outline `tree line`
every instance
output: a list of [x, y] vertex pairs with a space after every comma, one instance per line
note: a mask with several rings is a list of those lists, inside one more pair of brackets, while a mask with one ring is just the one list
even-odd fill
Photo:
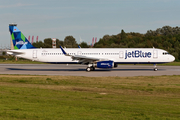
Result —
[[[57, 39], [56, 40], [56, 48], [60, 48], [58, 47], [63, 46], [69, 48], [78, 48], [78, 44], [79, 45], [83, 48], [88, 48], [91, 46], [88, 46], [86, 42], [83, 42], [79, 44], [77, 42], [73, 36], [66, 36], [64, 40], [64, 41]], [[40, 47], [45, 48], [52, 48], [52, 39], [51, 38], [48, 38], [44, 39], [44, 42], [40, 41], [36, 42], [35, 41], [32, 45], [37, 48], [42, 48]]]
[[[164, 26], [164, 27], [156, 29], [157, 30], [149, 30], [144, 34], [134, 32], [126, 33], [125, 33], [123, 29], [119, 34], [115, 35], [105, 35], [101, 38], [100, 38], [98, 42], [94, 44], [93, 48], [151, 48], [153, 47], [162, 49], [166, 50], [176, 58], [176, 62], [180, 60], [180, 27], [176, 27]], [[56, 41], [56, 45], [58, 49], [60, 45], [69, 48], [77, 48], [79, 44], [82, 48], [87, 48], [92, 47], [85, 42], [78, 44], [73, 36], [66, 36], [64, 40], [64, 41], [57, 39]], [[50, 38], [46, 38], [48, 39], [44, 39], [44, 42], [40, 41], [32, 44], [34, 45], [34, 46], [38, 48], [42, 47], [45, 48], [52, 48], [52, 39]]]

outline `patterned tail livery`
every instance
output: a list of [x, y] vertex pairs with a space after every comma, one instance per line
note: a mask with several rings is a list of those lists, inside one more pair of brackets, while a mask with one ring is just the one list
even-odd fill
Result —
[[18, 26], [13, 25], [9, 25], [9, 30], [11, 35], [12, 41], [14, 48], [15, 49], [30, 49], [35, 48], [27, 39], [21, 32], [17, 27]]

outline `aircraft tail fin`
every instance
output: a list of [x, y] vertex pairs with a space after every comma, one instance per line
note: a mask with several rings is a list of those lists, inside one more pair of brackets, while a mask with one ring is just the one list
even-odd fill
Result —
[[9, 29], [12, 40], [12, 43], [14, 47], [14, 49], [31, 49], [35, 48], [27, 39], [21, 32], [17, 27], [16, 24], [9, 24]]

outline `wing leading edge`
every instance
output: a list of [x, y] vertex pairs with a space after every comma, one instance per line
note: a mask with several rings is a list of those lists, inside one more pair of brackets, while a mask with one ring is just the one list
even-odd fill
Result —
[[74, 60], [78, 60], [78, 62], [84, 64], [95, 63], [101, 61], [107, 60], [108, 59], [97, 58], [84, 56], [82, 55], [69, 55], [60, 45], [60, 47], [62, 51], [65, 56], [70, 56], [74, 62]]

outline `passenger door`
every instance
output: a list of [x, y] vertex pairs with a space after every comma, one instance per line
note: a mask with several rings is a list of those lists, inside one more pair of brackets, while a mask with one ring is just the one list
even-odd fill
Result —
[[83, 52], [79, 51], [78, 50], [77, 55], [82, 55], [82, 53]]
[[158, 50], [153, 50], [153, 58], [158, 58]]
[[125, 52], [121, 51], [119, 53], [119, 58], [122, 58], [120, 59], [124, 58], [124, 53]]

